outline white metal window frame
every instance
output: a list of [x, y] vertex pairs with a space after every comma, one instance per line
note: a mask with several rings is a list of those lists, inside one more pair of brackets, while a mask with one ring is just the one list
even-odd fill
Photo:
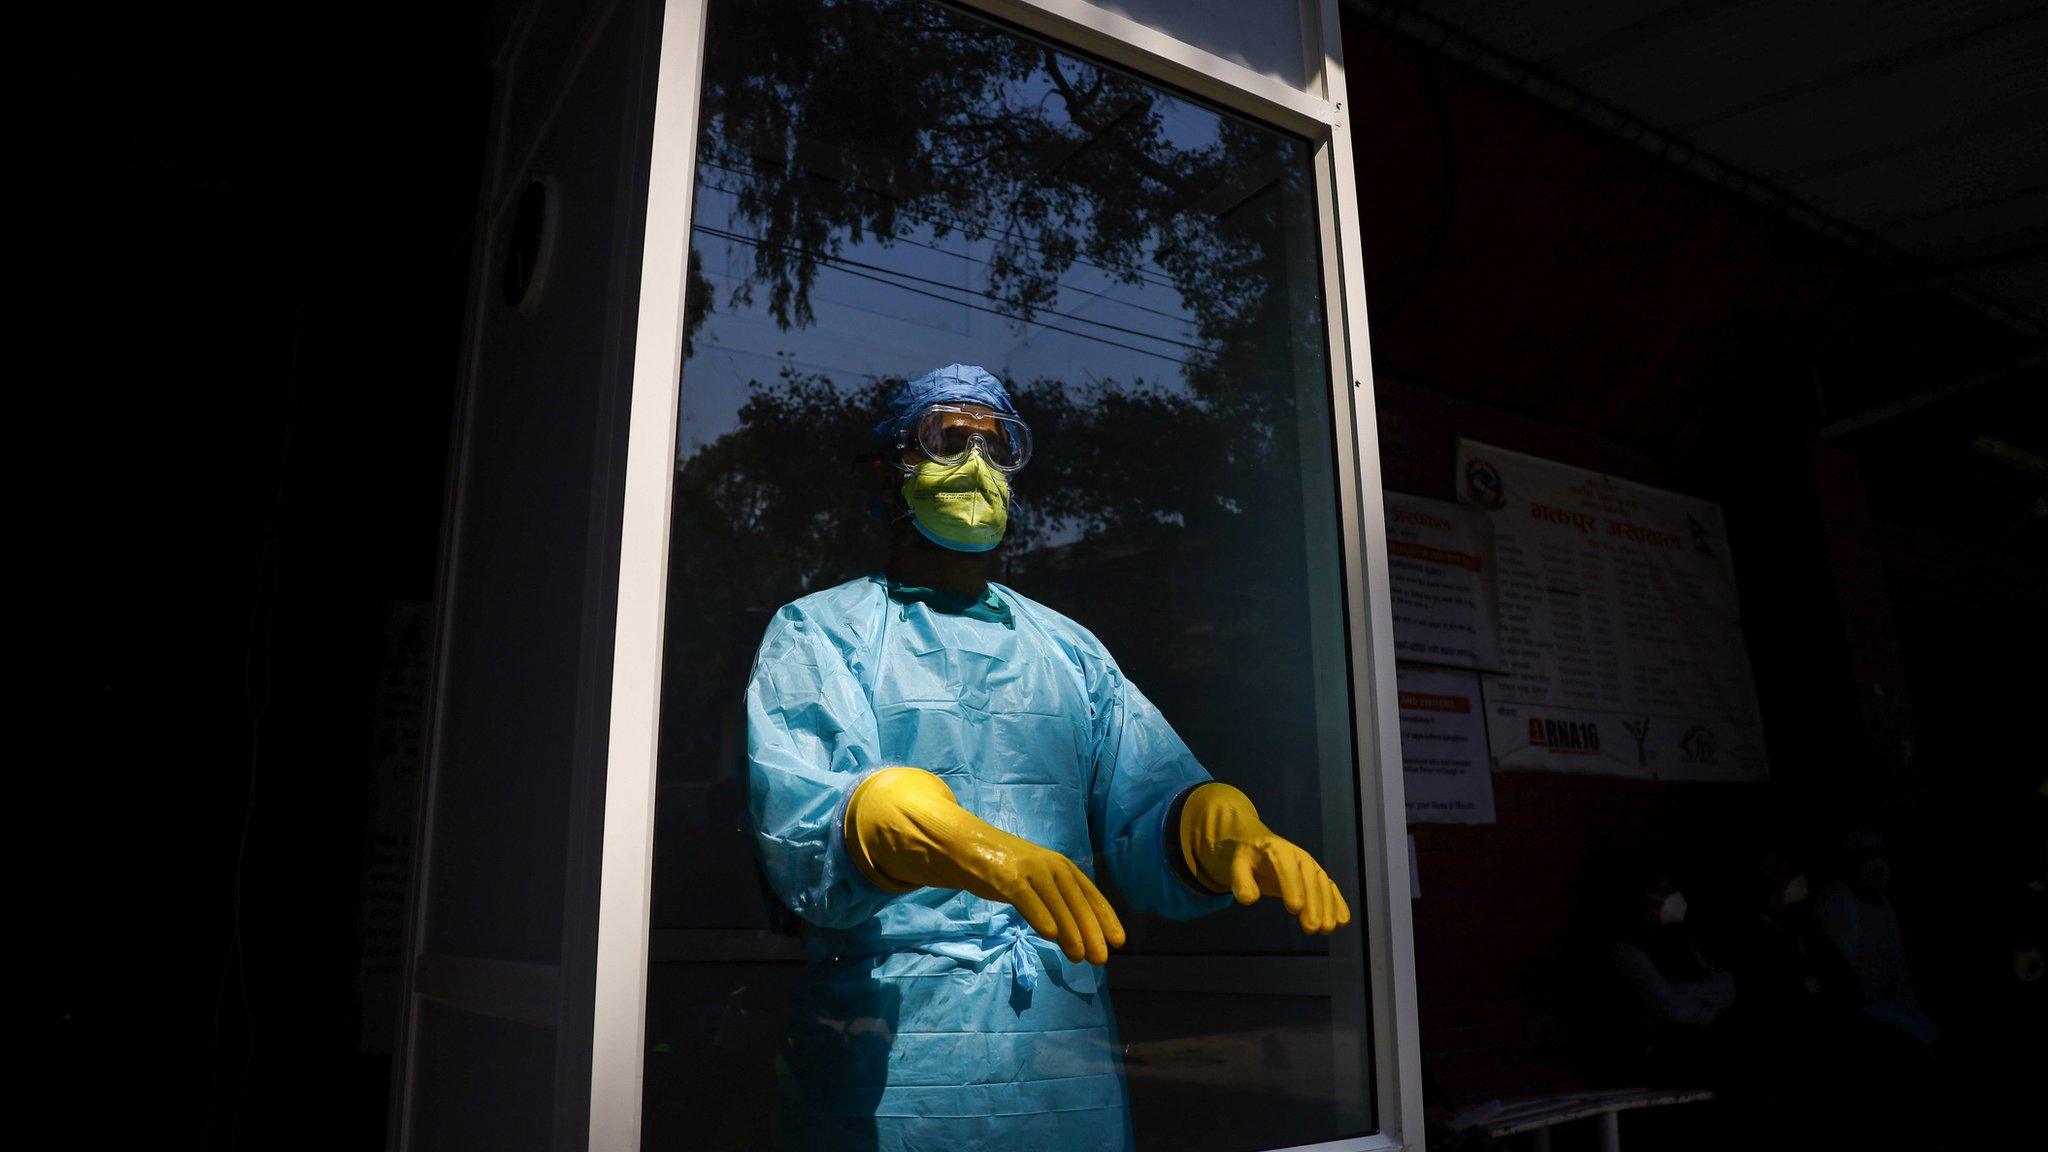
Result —
[[[1353, 159], [1337, 0], [1302, 0], [1304, 42], [1311, 87], [1304, 91], [1082, 0], [952, 0], [1305, 139], [1314, 150], [1336, 438], [1345, 590], [1364, 872], [1360, 878], [1371, 1012], [1375, 1134], [1301, 1147], [1294, 1152], [1362, 1152], [1422, 1146], [1422, 1108], [1406, 833], [1382, 492]], [[606, 1152], [640, 1152], [663, 626], [684, 328], [683, 317], [708, 0], [666, 0], [659, 59], [627, 450], [604, 817], [591, 1066], [589, 1148]]]

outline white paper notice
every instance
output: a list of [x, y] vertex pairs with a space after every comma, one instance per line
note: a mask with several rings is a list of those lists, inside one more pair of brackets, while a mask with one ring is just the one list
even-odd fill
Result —
[[1483, 510], [1394, 492], [1386, 492], [1387, 541], [1396, 656], [1400, 660], [1483, 670], [1500, 670], [1493, 524]]
[[1485, 719], [1482, 714], [1478, 673], [1398, 664], [1397, 679], [1407, 823], [1492, 823], [1496, 821]]
[[1486, 677], [1487, 724], [1493, 754], [1499, 766], [1690, 780], [1761, 780], [1769, 775], [1721, 510], [1716, 504], [1466, 440], [1458, 446], [1460, 499], [1492, 515], [1498, 571], [1502, 674]]

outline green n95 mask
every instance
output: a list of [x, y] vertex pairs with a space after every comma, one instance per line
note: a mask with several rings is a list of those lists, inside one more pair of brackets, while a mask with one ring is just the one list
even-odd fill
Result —
[[963, 552], [983, 552], [994, 548], [1005, 534], [1011, 489], [1007, 478], [980, 450], [969, 451], [955, 464], [943, 464], [929, 459], [921, 463], [902, 485], [901, 494], [913, 514], [913, 525], [923, 536], [942, 547]]

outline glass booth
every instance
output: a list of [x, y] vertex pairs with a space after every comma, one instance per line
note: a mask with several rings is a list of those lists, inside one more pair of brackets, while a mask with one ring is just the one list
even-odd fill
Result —
[[[821, 1014], [803, 987], [825, 955], [764, 868], [750, 792], [747, 690], [765, 628], [791, 600], [881, 571], [889, 529], [863, 479], [870, 429], [900, 382], [951, 362], [981, 365], [1001, 380], [1036, 442], [1014, 492], [994, 580], [1091, 632], [1210, 774], [1245, 791], [1269, 825], [1314, 855], [1351, 904], [1353, 923], [1328, 936], [1305, 935], [1275, 899], [1182, 920], [1141, 914], [1104, 878], [1129, 937], [1101, 971], [1136, 1149], [1394, 1148], [1420, 1139], [1405, 851], [1378, 472], [1335, 3], [1082, 3], [1077, 0], [670, 0], [642, 36], [650, 113], [638, 246], [633, 321], [613, 426], [626, 434], [593, 471], [617, 478], [618, 538], [605, 720], [585, 801], [558, 815], [569, 859], [560, 965], [546, 981], [552, 1049], [521, 1040], [551, 1079], [554, 1142], [597, 1147], [791, 1149], [820, 1146], [806, 1115], [806, 1031], [886, 1067], [909, 1021]], [[398, 1144], [460, 1125], [422, 1045], [511, 1052], [487, 1027], [450, 1041], [450, 1004], [485, 1015], [510, 974], [438, 954], [430, 914], [421, 915], [405, 1111]], [[464, 770], [443, 738], [427, 837], [425, 906], [487, 867], [476, 850], [449, 869], [461, 817], [446, 805]], [[967, 767], [948, 777], [963, 802], [996, 821], [1013, 796]], [[968, 650], [953, 671], [963, 710], [1002, 708], [975, 695], [973, 669], [1000, 658]], [[1073, 1060], [1055, 1029], [1027, 1050], [1056, 1080]], [[444, 711], [488, 713], [443, 676]], [[537, 286], [501, 324], [535, 323]], [[967, 1068], [980, 1058], [971, 1037], [950, 1049]], [[471, 507], [490, 496], [468, 465]], [[565, 269], [577, 256], [548, 232]], [[458, 528], [454, 552], [481, 550]]]
[[[1353, 892], [1360, 850], [1327, 334], [1312, 149], [1306, 142], [1024, 32], [929, 0], [715, 0], [709, 5], [694, 190], [663, 664], [643, 1147], [808, 1147], [782, 1132], [801, 1090], [785, 1066], [793, 991], [807, 964], [800, 923], [763, 881], [749, 823], [745, 690], [769, 616], [797, 597], [881, 570], [884, 533], [865, 500], [856, 462], [892, 384], [953, 361], [980, 364], [1004, 380], [1036, 439], [1032, 462], [1019, 473], [997, 579], [1091, 629], [1215, 776], [1238, 785]], [[1370, 1028], [1360, 933], [1306, 937], [1275, 901], [1190, 921], [1127, 915], [1129, 943], [1106, 965], [1140, 1146], [1228, 1150], [1311, 1144], [1374, 1131], [1367, 1082]]]

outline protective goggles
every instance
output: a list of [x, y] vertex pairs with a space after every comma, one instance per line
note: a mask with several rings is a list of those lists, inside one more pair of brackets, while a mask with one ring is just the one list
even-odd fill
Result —
[[1014, 473], [1027, 463], [1032, 453], [1032, 437], [1027, 423], [1016, 417], [993, 412], [973, 410], [951, 403], [931, 403], [918, 411], [908, 428], [898, 432], [896, 444], [897, 452], [915, 446], [932, 461], [949, 466], [960, 463], [978, 447], [992, 465], [1006, 473]]

